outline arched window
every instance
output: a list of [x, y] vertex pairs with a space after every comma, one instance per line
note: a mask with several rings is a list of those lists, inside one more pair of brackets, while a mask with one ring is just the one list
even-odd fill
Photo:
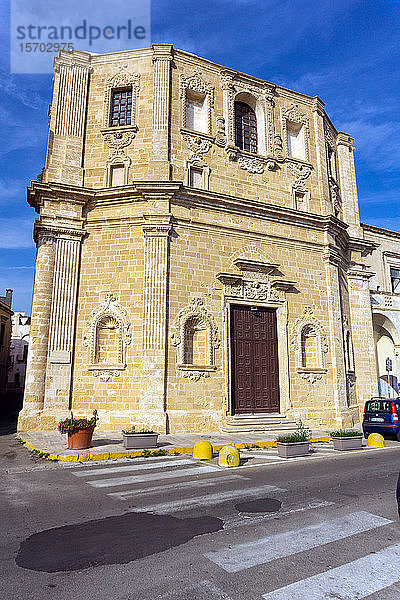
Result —
[[235, 101], [235, 142], [236, 146], [243, 150], [246, 150], [250, 152], [257, 153], [257, 124], [255, 112], [248, 104], [240, 101]]
[[119, 324], [115, 318], [111, 315], [107, 315], [102, 318], [99, 321], [96, 328], [96, 363], [105, 364], [118, 364], [120, 362], [120, 329]]
[[312, 325], [307, 325], [302, 329], [301, 336], [301, 364], [302, 368], [319, 368], [320, 366], [318, 342], [318, 338], [317, 333], [315, 329]]

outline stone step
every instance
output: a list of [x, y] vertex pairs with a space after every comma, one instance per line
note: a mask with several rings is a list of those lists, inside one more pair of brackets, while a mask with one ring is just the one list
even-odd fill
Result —
[[234, 415], [227, 418], [221, 429], [224, 432], [236, 433], [245, 432], [260, 432], [267, 433], [270, 431], [282, 430], [283, 431], [293, 431], [297, 429], [297, 424], [292, 420], [287, 418], [287, 416], [279, 413], [265, 413], [261, 414]]

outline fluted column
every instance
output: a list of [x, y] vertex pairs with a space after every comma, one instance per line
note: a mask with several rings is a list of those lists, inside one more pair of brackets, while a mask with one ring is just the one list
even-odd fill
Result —
[[360, 413], [362, 412], [365, 401], [370, 397], [378, 394], [376, 358], [370, 296], [369, 285], [369, 279], [373, 274], [361, 265], [354, 264], [348, 272], [349, 298], [352, 336], [354, 351], [354, 358], [356, 378], [356, 390]]
[[343, 132], [339, 132], [337, 140], [338, 168], [339, 167], [340, 183], [343, 211], [343, 221], [350, 226], [348, 231], [350, 236], [362, 238], [363, 234], [360, 225], [356, 176], [355, 171], [353, 138]]
[[19, 416], [18, 430], [30, 430], [39, 428], [39, 415], [44, 405], [45, 383], [51, 309], [56, 238], [53, 232], [40, 228], [36, 228], [37, 253], [31, 319], [30, 340], [25, 385], [24, 404]]
[[152, 155], [149, 170], [149, 178], [156, 180], [170, 180], [170, 151], [169, 147], [170, 141], [169, 130], [171, 67], [173, 47], [169, 44], [153, 44], [153, 122], [152, 145]]
[[330, 197], [326, 149], [325, 135], [324, 130], [324, 104], [322, 100], [316, 96], [313, 99], [313, 104], [312, 104], [316, 145], [317, 164], [318, 174], [319, 194], [321, 201], [321, 211], [323, 215], [334, 213]]
[[82, 162], [87, 102], [90, 67], [90, 58], [87, 54], [76, 52], [71, 54], [62, 53], [60, 59], [55, 60], [54, 78], [55, 82], [54, 87], [53, 101], [50, 114], [50, 128], [47, 158], [43, 181], [47, 182], [54, 181], [66, 184], [83, 185], [83, 175]]
[[146, 425], [154, 428], [161, 432], [167, 431], [166, 394], [167, 319], [169, 255], [169, 238], [171, 227], [169, 215], [144, 215], [147, 222], [143, 227], [143, 233], [145, 241], [145, 263], [143, 305], [143, 327], [142, 360], [140, 411], [140, 420]]
[[341, 294], [339, 278], [339, 269], [341, 262], [340, 255], [333, 249], [328, 249], [323, 256], [325, 264], [327, 286], [328, 302], [329, 327], [330, 331], [330, 351], [332, 363], [334, 404], [336, 415], [336, 422], [338, 429], [346, 425], [347, 399], [346, 372], [344, 352], [341, 299]]
[[42, 415], [42, 420], [58, 419], [66, 414], [69, 408], [71, 392], [72, 366], [72, 360], [74, 345], [77, 296], [82, 231], [59, 232], [56, 247], [52, 296], [51, 315], [49, 327], [49, 339], [46, 372], [44, 411]]

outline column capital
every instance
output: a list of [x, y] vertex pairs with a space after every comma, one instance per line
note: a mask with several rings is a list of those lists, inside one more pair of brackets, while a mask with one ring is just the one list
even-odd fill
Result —
[[168, 238], [172, 230], [172, 214], [143, 214], [144, 223], [142, 226], [142, 231], [145, 238], [155, 237], [160, 238]]
[[173, 61], [173, 44], [152, 44], [153, 54], [152, 58], [153, 62], [161, 60], [164, 61]]
[[324, 116], [325, 112], [324, 108], [325, 104], [318, 96], [315, 96], [312, 101], [312, 110], [322, 116]]
[[350, 150], [354, 151], [354, 149], [355, 149], [353, 144], [354, 140], [349, 134], [342, 132], [338, 132], [337, 141], [337, 146], [342, 145], [347, 146]]
[[58, 238], [64, 238], [76, 240], [80, 240], [84, 236], [86, 232], [82, 229], [65, 228], [61, 227], [45, 225], [37, 221], [36, 220], [34, 227], [33, 237], [36, 244], [44, 243], [46, 241], [54, 241]]

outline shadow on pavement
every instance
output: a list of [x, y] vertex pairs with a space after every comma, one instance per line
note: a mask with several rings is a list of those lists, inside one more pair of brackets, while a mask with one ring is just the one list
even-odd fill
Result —
[[163, 516], [149, 513], [128, 513], [120, 516], [106, 518], [47, 530], [34, 534], [21, 543], [16, 560], [17, 565], [30, 570], [47, 572], [70, 571], [111, 564], [124, 564], [184, 544], [196, 536], [221, 530], [223, 526], [223, 521], [213, 517], [207, 517], [181, 519], [167, 515]]

